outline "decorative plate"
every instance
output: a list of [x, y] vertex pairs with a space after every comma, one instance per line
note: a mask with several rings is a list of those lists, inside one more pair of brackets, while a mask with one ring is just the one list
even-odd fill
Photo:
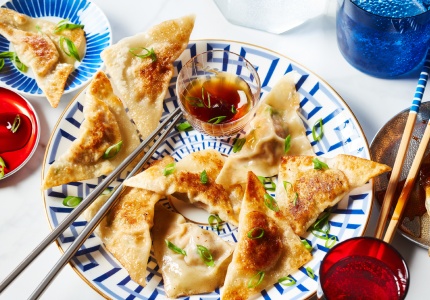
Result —
[[[32, 105], [25, 98], [11, 90], [0, 87], [0, 156], [6, 166], [4, 170], [4, 178], [9, 177], [23, 167], [30, 159], [36, 150], [39, 140], [40, 135], [39, 126], [39, 119]], [[15, 132], [12, 132], [13, 124], [18, 124]], [[15, 119], [18, 114], [20, 117], [20, 121], [15, 123]]]
[[[75, 66], [75, 70], [70, 74], [65, 87], [64, 94], [77, 90], [83, 86], [91, 80], [94, 74], [103, 67], [103, 62], [100, 57], [102, 50], [112, 44], [112, 36], [110, 24], [105, 15], [97, 5], [87, 0], [36, 0], [32, 1], [22, 0], [10, 0], [2, 6], [24, 14], [34, 18], [43, 18], [53, 22], [58, 22], [63, 19], [69, 19], [72, 23], [84, 25], [86, 40], [86, 52], [84, 57], [80, 63]], [[25, 73], [19, 71], [11, 61], [7, 59], [4, 67], [0, 74], [0, 82], [12, 89], [23, 94], [35, 96], [44, 96], [43, 92], [38, 86], [30, 69]], [[8, 40], [0, 35], [0, 52], [11, 51], [11, 46]]]
[[[426, 249], [430, 248], [430, 218], [425, 207], [425, 193], [420, 180], [426, 180], [428, 173], [428, 168], [430, 161], [430, 148], [427, 147], [421, 166], [421, 170], [418, 176], [398, 227], [399, 232], [405, 237], [420, 246]], [[391, 119], [378, 131], [371, 144], [371, 156], [373, 160], [392, 166], [393, 166], [398, 150], [408, 116], [409, 112], [409, 108], [397, 114]], [[423, 102], [420, 107], [417, 117], [406, 157], [404, 162], [400, 179], [397, 197], [398, 198], [416, 153], [430, 117], [430, 102]], [[381, 204], [388, 184], [389, 176], [380, 176], [374, 180], [375, 188], [375, 198], [379, 204]], [[422, 169], [427, 173], [426, 177], [422, 176]]]
[[[175, 63], [175, 72], [166, 96], [163, 117], [172, 112], [178, 105], [175, 93], [175, 83], [178, 72], [187, 61], [198, 53], [213, 49], [225, 49], [242, 55], [257, 68], [262, 84], [262, 98], [284, 74], [294, 70], [301, 75], [296, 84], [301, 100], [300, 112], [309, 137], [312, 141], [312, 127], [322, 117], [324, 124], [324, 136], [321, 142], [313, 143], [314, 151], [319, 155], [333, 156], [341, 153], [345, 153], [369, 159], [369, 149], [361, 128], [351, 111], [337, 93], [321, 79], [304, 67], [277, 53], [255, 46], [237, 42], [214, 40], [192, 41], [181, 56]], [[106, 297], [121, 299], [132, 297], [143, 299], [165, 298], [162, 279], [155, 258], [150, 256], [147, 272], [147, 287], [141, 287], [132, 281], [125, 270], [104, 247], [98, 237], [93, 235], [86, 242], [73, 259], [71, 265], [91, 286]], [[372, 202], [372, 183], [370, 182], [360, 188], [355, 190], [346, 197], [333, 209], [330, 217], [331, 233], [340, 241], [362, 235], [365, 230], [371, 210]], [[297, 284], [288, 287], [277, 284], [261, 294], [266, 299], [279, 299], [286, 296], [290, 299], [306, 299], [317, 291], [318, 272], [321, 261], [328, 250], [324, 241], [310, 234], [305, 237], [312, 246], [313, 260], [292, 275]], [[209, 148], [215, 149], [228, 156], [231, 152], [234, 138], [218, 139], [203, 135], [195, 131], [183, 132], [173, 131], [162, 146], [156, 151], [152, 158], [156, 160], [166, 155], [172, 155], [177, 161], [191, 152]], [[80, 124], [83, 120], [84, 92], [72, 102], [58, 122], [46, 151], [44, 165], [44, 170], [67, 148], [78, 133]], [[62, 199], [68, 195], [85, 197], [103, 178], [99, 178], [82, 182], [73, 183], [46, 190], [43, 197], [50, 225], [54, 227], [72, 210], [62, 205]], [[58, 242], [60, 248], [66, 249], [86, 223], [81, 217], [61, 237]], [[237, 233], [237, 228], [228, 224], [219, 234], [225, 239], [234, 240]], [[209, 294], [191, 296], [190, 299], [219, 299], [221, 290], [217, 289]], [[306, 267], [310, 268], [316, 273], [312, 279], [307, 273]], [[126, 177], [123, 173], [114, 184], [118, 184]], [[208, 220], [204, 216], [198, 220]], [[196, 213], [192, 211], [193, 219]]]

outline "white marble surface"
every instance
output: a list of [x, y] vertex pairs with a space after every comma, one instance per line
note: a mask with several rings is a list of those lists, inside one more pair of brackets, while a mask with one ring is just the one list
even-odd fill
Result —
[[[370, 143], [380, 127], [398, 112], [409, 107], [416, 84], [417, 78], [389, 80], [379, 79], [368, 76], [354, 69], [343, 59], [336, 45], [335, 18], [324, 16], [313, 20], [284, 34], [277, 35], [233, 25], [226, 21], [214, 3], [209, 0], [163, 0], [159, 1], [107, 0], [95, 0], [108, 17], [112, 26], [114, 43], [122, 38], [144, 30], [161, 21], [182, 16], [189, 13], [195, 13], [197, 17], [192, 39], [214, 38], [247, 42], [274, 50], [302, 64], [321, 77], [337, 91], [350, 107], [360, 123]], [[4, 278], [50, 231], [40, 190], [41, 180], [41, 165], [50, 135], [59, 117], [74, 95], [65, 95], [57, 109], [51, 108], [44, 98], [29, 98], [39, 115], [41, 128], [41, 137], [38, 149], [25, 168], [10, 177], [0, 181], [0, 279]], [[402, 253], [410, 268], [411, 280], [407, 299], [425, 299], [429, 293], [428, 274], [430, 270], [430, 259], [425, 249], [419, 247], [397, 234], [392, 244]], [[56, 245], [52, 245], [0, 295], [0, 299], [23, 299], [28, 297], [61, 255]], [[104, 298], [85, 283], [69, 265], [62, 270], [43, 295], [42, 299], [102, 299]], [[378, 211], [375, 206], [368, 226], [367, 235], [373, 235]], [[424, 102], [430, 98], [425, 93]]]

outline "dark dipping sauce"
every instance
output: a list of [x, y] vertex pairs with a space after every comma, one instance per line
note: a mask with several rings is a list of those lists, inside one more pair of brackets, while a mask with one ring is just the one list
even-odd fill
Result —
[[231, 122], [239, 119], [245, 115], [252, 107], [252, 93], [247, 83], [239, 77], [235, 75], [227, 73], [218, 73], [217, 75], [209, 78], [206, 77], [193, 80], [187, 87], [182, 101], [186, 109], [191, 115], [204, 122], [208, 122], [214, 124], [219, 124]]
[[[0, 88], [0, 156], [4, 161], [6, 166], [4, 170], [6, 174], [21, 166], [33, 152], [38, 139], [38, 135], [37, 118], [31, 106], [19, 95], [5, 88]], [[20, 124], [16, 131], [12, 132], [10, 128], [13, 124], [15, 119], [18, 115], [20, 118]]]
[[[406, 217], [407, 219], [412, 220], [417, 217], [420, 217], [427, 213], [425, 205], [425, 186], [430, 184], [430, 154], [427, 154], [423, 159], [419, 170], [418, 177], [415, 182], [411, 190], [409, 198], [406, 206], [400, 220], [399, 226], [402, 226], [403, 221]], [[398, 199], [405, 184], [405, 179], [398, 181], [393, 199], [392, 209], [394, 209]], [[381, 206], [382, 204], [386, 191], [387, 190], [381, 190], [375, 192], [376, 199]], [[387, 173], [387, 183], [391, 174], [391, 173]]]

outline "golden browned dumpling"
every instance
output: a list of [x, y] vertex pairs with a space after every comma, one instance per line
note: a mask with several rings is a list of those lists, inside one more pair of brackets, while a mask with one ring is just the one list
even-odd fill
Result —
[[[74, 140], [69, 148], [66, 152], [56, 159], [48, 169], [43, 181], [42, 188], [45, 189], [75, 181], [90, 179], [109, 174], [118, 165], [136, 148], [140, 141], [134, 125], [130, 121], [127, 116], [121, 101], [114, 94], [109, 81], [103, 72], [98, 72], [88, 88], [85, 99], [84, 112], [85, 119], [81, 125], [78, 138]], [[117, 155], [111, 158], [104, 158], [104, 154], [108, 148], [122, 142], [123, 143]]]
[[[219, 215], [222, 220], [230, 222], [232, 224], [237, 225], [241, 199], [242, 195], [241, 190], [238, 192], [227, 190], [220, 184], [215, 183], [215, 179], [218, 175], [223, 165], [225, 158], [218, 152], [212, 149], [208, 149], [191, 153], [176, 163], [173, 157], [167, 156], [152, 165], [144, 171], [124, 181], [124, 185], [129, 186], [143, 188], [164, 195], [172, 195], [179, 199], [193, 204], [213, 214]], [[202, 182], [201, 174], [204, 170], [207, 176], [207, 183]]]
[[[194, 26], [195, 16], [191, 15], [180, 18], [166, 21], [154, 26], [147, 31], [121, 40], [117, 43], [107, 48], [100, 54], [107, 68], [106, 69], [119, 93], [120, 98], [125, 102], [130, 114], [143, 138], [147, 137], [158, 125], [163, 109], [163, 100], [173, 74], [173, 63], [185, 49], [188, 44], [190, 35]], [[147, 54], [153, 50], [155, 57], [150, 55], [144, 58], [137, 56]]]
[[[146, 285], [147, 270], [146, 269], [152, 245], [152, 241], [149, 230], [153, 227], [154, 207], [161, 197], [157, 194], [144, 190], [136, 188], [125, 188], [114, 207], [110, 209], [108, 213], [96, 229], [95, 232], [115, 258], [120, 262], [130, 275], [131, 279], [142, 286]], [[84, 216], [87, 221], [90, 221], [109, 197], [111, 195], [102, 195], [85, 211]]]
[[21, 62], [32, 69], [37, 83], [46, 96], [52, 107], [57, 107], [64, 90], [67, 79], [74, 68], [75, 58], [67, 55], [62, 49], [60, 45], [60, 37], [62, 36], [67, 38], [74, 43], [81, 58], [84, 56], [86, 43], [84, 30], [80, 28], [63, 30], [59, 33], [55, 33], [56, 24], [39, 18], [33, 18], [6, 8], [0, 8], [0, 34], [10, 41], [14, 48]]
[[276, 212], [269, 207], [265, 188], [254, 173], [248, 171], [248, 179], [239, 219], [239, 239], [234, 252], [232, 261], [229, 266], [221, 296], [222, 299], [247, 299], [252, 296], [271, 286], [281, 278], [296, 271], [307, 262], [311, 260], [312, 256], [302, 243], [300, 239], [283, 219], [278, 217]]
[[[211, 292], [223, 285], [227, 268], [231, 260], [234, 247], [232, 244], [225, 241], [214, 232], [202, 229], [196, 224], [186, 222], [185, 218], [178, 214], [170, 211], [160, 205], [156, 205], [154, 221], [154, 226], [152, 230], [152, 234], [154, 250], [154, 254], [163, 277], [164, 285], [164, 290], [169, 298], [173, 298]], [[184, 251], [185, 255], [175, 252], [167, 246], [166, 240]]]
[[[306, 230], [316, 221], [318, 217], [326, 208], [334, 206], [347, 194], [353, 189], [363, 185], [372, 178], [390, 170], [389, 166], [354, 156], [341, 154], [331, 158], [327, 158], [311, 156], [283, 156], [279, 170], [278, 181], [276, 192], [276, 199], [280, 209], [285, 218], [290, 224], [296, 234], [301, 235], [305, 234]], [[327, 168], [316, 169], [314, 162], [315, 158], [326, 164]]]

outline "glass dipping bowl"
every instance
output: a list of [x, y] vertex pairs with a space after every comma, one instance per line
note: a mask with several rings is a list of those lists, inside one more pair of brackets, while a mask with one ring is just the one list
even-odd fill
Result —
[[409, 272], [406, 263], [398, 251], [389, 244], [379, 239], [371, 237], [357, 237], [343, 241], [332, 248], [325, 256], [321, 263], [319, 274], [320, 291], [324, 294], [325, 299], [331, 300], [336, 299], [387, 299], [392, 300], [405, 298], [409, 287]]
[[[260, 98], [261, 86], [259, 75], [253, 65], [243, 57], [235, 53], [224, 50], [211, 50], [197, 55], [192, 58], [183, 66], [178, 75], [176, 85], [176, 91], [178, 98], [178, 102], [183, 112], [184, 116], [193, 128], [204, 134], [217, 137], [224, 137], [231, 136], [241, 131], [252, 118], [255, 114], [256, 108]], [[247, 103], [241, 106], [234, 107], [230, 102], [229, 96], [224, 99], [217, 94], [220, 90], [232, 85], [236, 88], [239, 85], [247, 90], [241, 93], [242, 89], [236, 89], [239, 95], [248, 95], [245, 98]], [[230, 107], [232, 114], [228, 110], [226, 116], [220, 116], [206, 120], [202, 115], [195, 112], [204, 109], [218, 108], [221, 106]], [[216, 86], [212, 85], [206, 85], [212, 88], [205, 88], [205, 84], [210, 81], [219, 83]], [[197, 95], [189, 96], [192, 90], [197, 91]], [[221, 99], [221, 104], [217, 104], [216, 99]], [[239, 104], [243, 102], [241, 99]]]

